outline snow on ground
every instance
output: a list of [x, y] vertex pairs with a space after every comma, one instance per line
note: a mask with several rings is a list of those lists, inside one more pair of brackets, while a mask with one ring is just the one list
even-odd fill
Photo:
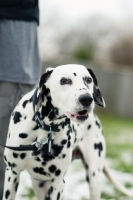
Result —
[[[77, 200], [88, 199], [89, 197], [89, 191], [87, 183], [85, 181], [85, 176], [86, 178], [85, 171], [82, 166], [80, 161], [74, 161], [70, 167], [67, 174], [65, 179], [66, 183], [64, 194], [64, 200]], [[21, 176], [20, 180], [21, 180], [18, 191], [17, 199], [22, 200], [29, 200], [28, 198], [24, 197], [22, 197], [22, 194], [26, 194], [27, 192], [26, 187], [31, 187], [31, 182], [29, 174], [25, 171], [21, 173]], [[132, 185], [133, 185], [133, 175], [126, 173], [118, 172], [120, 171], [111, 170], [112, 173], [114, 177], [122, 183], [122, 184], [129, 183]], [[115, 193], [114, 187], [108, 182], [104, 175], [102, 175], [101, 180], [101, 188], [103, 192], [111, 196], [113, 196]], [[125, 196], [118, 199], [120, 200], [125, 199]], [[126, 200], [130, 200], [130, 198], [126, 198], [126, 199]], [[36, 200], [36, 198], [33, 199]]]

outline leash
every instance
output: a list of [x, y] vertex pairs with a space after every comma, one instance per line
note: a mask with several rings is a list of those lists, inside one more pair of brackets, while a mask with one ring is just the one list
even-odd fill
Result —
[[57, 125], [56, 124], [54, 125], [49, 125], [45, 124], [43, 120], [41, 120], [40, 115], [41, 114], [37, 111], [35, 111], [35, 107], [37, 102], [37, 97], [38, 87], [35, 91], [33, 97], [32, 95], [33, 106], [34, 114], [35, 112], [33, 119], [39, 127], [40, 128], [46, 131], [48, 131], [48, 133], [46, 133], [44, 137], [38, 142], [39, 141], [36, 141], [31, 144], [27, 145], [21, 145], [17, 147], [9, 146], [5, 146], [1, 144], [0, 145], [9, 149], [17, 151], [33, 151], [35, 152], [41, 150], [44, 145], [48, 144], [47, 147], [46, 155], [50, 156], [51, 154], [52, 146], [52, 142], [55, 138], [55, 132], [59, 132], [61, 130], [58, 128], [61, 124], [61, 123]]

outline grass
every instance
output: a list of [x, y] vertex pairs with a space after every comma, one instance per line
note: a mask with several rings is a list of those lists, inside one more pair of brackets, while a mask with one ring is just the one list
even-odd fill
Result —
[[86, 60], [91, 61], [93, 59], [94, 51], [94, 46], [92, 45], [87, 45], [85, 46], [79, 46], [75, 51], [73, 57], [76, 58], [80, 59], [81, 60]]
[[114, 163], [113, 167], [118, 170], [125, 172], [133, 172], [133, 121], [130, 119], [125, 119], [113, 116], [102, 114], [99, 113], [98, 115], [102, 123], [104, 135], [106, 140], [107, 152], [107, 158], [113, 159], [114, 160], [113, 164]]
[[[107, 150], [106, 157], [112, 161], [112, 168], [125, 173], [133, 173], [133, 123], [132, 119], [126, 119], [114, 116], [112, 116], [105, 114], [101, 114], [99, 113], [98, 115], [103, 127], [103, 130], [106, 141]], [[115, 194], [111, 196], [104, 192], [102, 194], [101, 198], [104, 199], [108, 199], [117, 200], [121, 199], [125, 200], [129, 199], [115, 190]], [[126, 181], [125, 186], [128, 188], [132, 188], [133, 186], [131, 183], [127, 182]]]

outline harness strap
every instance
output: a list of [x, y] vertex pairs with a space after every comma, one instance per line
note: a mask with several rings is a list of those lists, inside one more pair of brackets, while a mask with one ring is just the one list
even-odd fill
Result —
[[37, 151], [38, 150], [36, 146], [34, 145], [21, 145], [17, 147], [12, 146], [8, 146], [0, 144], [0, 146], [2, 146], [15, 151]]

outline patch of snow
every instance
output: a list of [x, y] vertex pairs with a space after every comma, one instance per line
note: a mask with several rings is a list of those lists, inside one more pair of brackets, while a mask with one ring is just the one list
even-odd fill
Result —
[[[29, 198], [28, 197], [24, 197], [21, 195], [27, 194], [27, 188], [32, 188], [32, 183], [29, 173], [25, 170], [21, 172], [20, 177], [20, 182], [17, 193], [16, 199], [21, 200], [29, 200]], [[36, 200], [36, 199], [37, 198], [33, 199]]]

